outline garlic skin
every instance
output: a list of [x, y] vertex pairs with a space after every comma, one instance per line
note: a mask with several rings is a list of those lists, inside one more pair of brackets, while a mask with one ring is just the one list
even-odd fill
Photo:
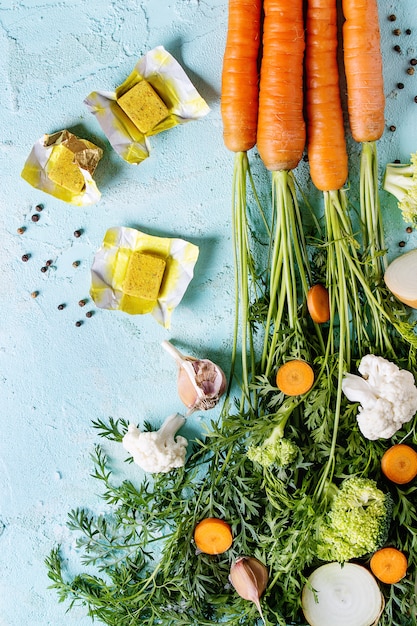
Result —
[[163, 341], [161, 345], [176, 360], [178, 367], [178, 379], [177, 384], [179, 397], [188, 409], [187, 416], [197, 410], [208, 410], [216, 406], [226, 389], [227, 384], [225, 375], [221, 368], [211, 361], [207, 359], [199, 359], [181, 354], [169, 341]]
[[261, 619], [265, 623], [260, 603], [260, 599], [267, 586], [269, 577], [267, 567], [254, 557], [240, 556], [235, 560], [230, 569], [229, 579], [238, 594], [244, 599], [253, 602], [258, 609]]

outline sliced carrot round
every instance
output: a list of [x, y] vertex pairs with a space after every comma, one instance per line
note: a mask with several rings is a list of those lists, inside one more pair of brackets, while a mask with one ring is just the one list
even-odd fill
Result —
[[278, 370], [276, 377], [276, 383], [278, 388], [286, 395], [291, 396], [302, 395], [310, 390], [314, 382], [314, 371], [310, 364], [305, 361], [298, 359], [294, 359], [283, 364]]
[[330, 303], [328, 290], [323, 285], [319, 283], [312, 286], [307, 293], [307, 307], [310, 315], [313, 321], [320, 324], [329, 321], [330, 317]]
[[405, 484], [414, 479], [417, 475], [417, 452], [411, 447], [405, 444], [397, 444], [390, 447], [384, 454], [381, 460], [381, 470], [388, 480], [396, 484]]
[[201, 552], [213, 555], [220, 554], [228, 550], [232, 546], [233, 538], [230, 525], [222, 519], [216, 518], [205, 518], [196, 525], [194, 532], [194, 540], [197, 547]]
[[375, 552], [371, 558], [370, 563], [370, 567], [373, 574], [377, 578], [382, 582], [388, 584], [394, 584], [400, 581], [406, 574], [408, 563], [405, 554], [399, 550], [393, 547], [385, 547]]

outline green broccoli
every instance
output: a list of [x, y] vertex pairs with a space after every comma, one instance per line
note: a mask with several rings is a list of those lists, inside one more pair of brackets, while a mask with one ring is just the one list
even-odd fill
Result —
[[274, 464], [281, 467], [289, 466], [297, 457], [299, 450], [298, 446], [289, 439], [283, 437], [284, 428], [282, 424], [278, 424], [273, 430], [271, 434], [262, 444], [250, 446], [247, 451], [247, 455], [249, 459], [258, 463], [264, 467]]
[[318, 530], [318, 542], [317, 555], [321, 560], [344, 562], [354, 558], [359, 558], [380, 548], [386, 542], [392, 515], [392, 507], [393, 503], [390, 494], [385, 493], [378, 488], [376, 482], [370, 479], [357, 477], [344, 479], [331, 502], [330, 508]]
[[397, 198], [398, 202], [398, 206], [401, 210], [404, 221], [412, 224], [417, 228], [417, 153], [413, 153], [410, 158], [411, 164], [397, 164], [393, 163], [387, 164], [384, 179], [383, 188]]

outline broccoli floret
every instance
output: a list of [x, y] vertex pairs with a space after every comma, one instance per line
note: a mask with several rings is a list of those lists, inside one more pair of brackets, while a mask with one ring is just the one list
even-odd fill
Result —
[[407, 164], [388, 164], [386, 168], [383, 186], [384, 189], [395, 196], [398, 201], [398, 206], [401, 210], [404, 221], [413, 224], [417, 229], [417, 152], [410, 156], [411, 163]]
[[318, 531], [318, 544], [317, 555], [321, 560], [344, 562], [354, 558], [359, 558], [380, 548], [386, 542], [392, 515], [392, 499], [390, 495], [380, 490], [375, 481], [365, 478], [354, 477], [343, 480], [331, 503], [330, 508]]
[[297, 457], [299, 450], [298, 446], [290, 440], [283, 436], [283, 427], [280, 423], [273, 430], [270, 436], [261, 444], [257, 446], [253, 445], [248, 448], [247, 455], [249, 459], [258, 463], [264, 467], [274, 464], [281, 467], [289, 466]]

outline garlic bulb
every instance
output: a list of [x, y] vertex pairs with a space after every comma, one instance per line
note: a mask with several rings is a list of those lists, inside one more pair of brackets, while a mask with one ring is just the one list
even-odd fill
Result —
[[169, 341], [163, 341], [162, 345], [167, 352], [174, 358], [178, 365], [178, 392], [181, 400], [189, 410], [187, 416], [196, 410], [207, 410], [216, 406], [220, 398], [226, 390], [226, 378], [221, 368], [208, 359], [198, 359], [188, 356], [182, 355]]
[[237, 592], [242, 598], [253, 602], [257, 608], [262, 619], [265, 624], [260, 604], [260, 598], [267, 586], [269, 576], [266, 566], [254, 557], [240, 556], [236, 560], [232, 565], [230, 570], [229, 579], [231, 583]]

